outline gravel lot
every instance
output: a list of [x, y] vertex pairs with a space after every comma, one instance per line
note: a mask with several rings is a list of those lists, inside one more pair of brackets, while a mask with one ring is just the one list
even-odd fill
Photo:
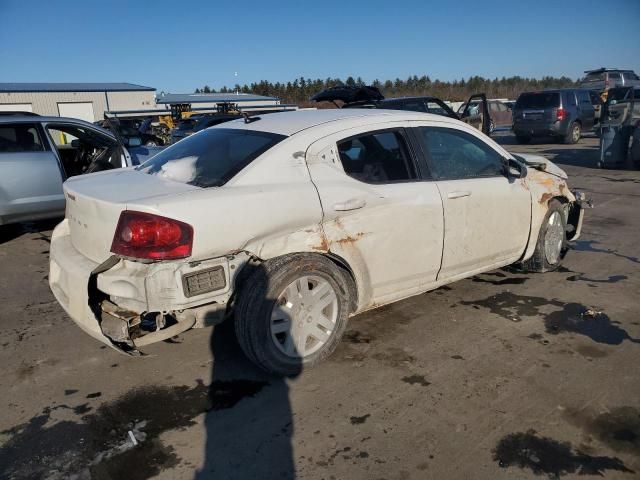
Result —
[[13, 228], [0, 234], [1, 375], [0, 380], [0, 478], [16, 478], [173, 479], [428, 479], [564, 478], [640, 478], [640, 216], [640, 171], [596, 170], [597, 138], [583, 138], [578, 146], [540, 143], [518, 146], [511, 135], [503, 132], [496, 138], [514, 152], [540, 152], [560, 164], [570, 175], [570, 186], [587, 191], [597, 208], [587, 211], [582, 238], [573, 245], [560, 272], [528, 275], [500, 269], [353, 318], [345, 339], [331, 360], [291, 381], [266, 377], [243, 359], [228, 327], [189, 331], [174, 342], [152, 345], [146, 358], [129, 358], [97, 343], [72, 324], [52, 297], [47, 284], [49, 235], [55, 222]]

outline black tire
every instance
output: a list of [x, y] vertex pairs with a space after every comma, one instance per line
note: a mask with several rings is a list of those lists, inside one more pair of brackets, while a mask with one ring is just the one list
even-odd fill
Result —
[[566, 134], [562, 138], [561, 136], [562, 143], [567, 144], [576, 144], [580, 140], [581, 132], [581, 128], [580, 124], [576, 122], [572, 122], [569, 126]]
[[146, 141], [145, 146], [157, 146], [157, 142], [154, 140], [147, 140], [147, 143]]
[[522, 135], [516, 134], [516, 139], [519, 144], [527, 144], [531, 141], [531, 137], [529, 136]]
[[[294, 376], [300, 374], [303, 368], [310, 368], [329, 357], [338, 345], [347, 325], [354, 288], [352, 279], [347, 273], [335, 265], [330, 259], [318, 254], [306, 254], [302, 253], [275, 258], [258, 265], [241, 286], [235, 310], [235, 331], [241, 349], [252, 362], [267, 372], [281, 376]], [[320, 277], [328, 282], [334, 290], [338, 301], [338, 310], [335, 328], [326, 343], [317, 351], [306, 357], [290, 357], [279, 350], [272, 339], [270, 330], [271, 314], [276, 301], [285, 288], [294, 281], [304, 275], [312, 275]]]
[[[555, 270], [561, 265], [564, 254], [566, 251], [566, 221], [564, 215], [563, 207], [559, 200], [554, 199], [549, 202], [547, 214], [545, 216], [540, 229], [535, 249], [533, 255], [527, 260], [522, 263], [522, 270], [529, 272], [537, 272], [541, 273]], [[554, 212], [558, 212], [562, 223], [563, 235], [561, 252], [557, 262], [550, 264], [545, 253], [545, 238], [547, 230], [549, 226], [549, 219]]]

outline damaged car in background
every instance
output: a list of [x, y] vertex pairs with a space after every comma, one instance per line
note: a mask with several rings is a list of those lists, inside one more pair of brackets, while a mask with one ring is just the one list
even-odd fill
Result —
[[511, 154], [477, 130], [453, 118], [406, 111], [342, 109], [324, 109], [245, 118], [203, 130], [175, 144], [136, 168], [72, 178], [66, 182], [67, 216], [52, 234], [49, 283], [54, 295], [72, 319], [91, 336], [119, 350], [134, 355], [147, 345], [192, 329], [231, 320], [244, 353], [261, 368], [280, 375], [294, 374], [327, 358], [336, 347], [351, 316], [458, 280], [511, 264], [537, 273], [557, 269], [570, 242], [581, 234], [584, 194], [569, 189], [565, 172], [541, 156]]
[[63, 192], [63, 182], [69, 178], [94, 172], [132, 166], [144, 161], [156, 152], [140, 146], [140, 138], [130, 138], [126, 144], [116, 135], [97, 126], [78, 119], [41, 116], [26, 112], [1, 112], [0, 117], [0, 225], [60, 217], [65, 213], [65, 198]]
[[442, 100], [436, 97], [426, 96], [385, 98], [376, 86], [350, 86], [342, 85], [323, 90], [311, 97], [311, 101], [332, 103], [339, 108], [372, 108], [398, 110], [412, 111], [439, 115], [460, 120], [470, 125], [488, 135], [493, 131], [491, 114], [485, 94], [473, 94], [463, 105], [461, 110], [458, 114]]

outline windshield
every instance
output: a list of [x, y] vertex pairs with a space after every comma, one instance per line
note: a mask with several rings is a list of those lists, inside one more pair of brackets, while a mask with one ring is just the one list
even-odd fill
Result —
[[542, 109], [540, 108], [558, 107], [560, 104], [560, 96], [558, 92], [541, 92], [539, 93], [524, 93], [519, 96], [516, 103], [516, 108], [525, 109], [535, 108]]
[[213, 128], [205, 130], [184, 139], [156, 155], [135, 169], [152, 175], [156, 175], [173, 181], [201, 187], [221, 186], [256, 158], [286, 137], [282, 135], [264, 132], [236, 129]]

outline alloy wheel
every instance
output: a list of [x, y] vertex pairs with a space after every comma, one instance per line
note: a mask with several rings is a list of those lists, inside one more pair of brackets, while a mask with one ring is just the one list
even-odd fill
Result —
[[548, 222], [544, 240], [544, 250], [546, 259], [549, 264], [554, 265], [558, 263], [561, 253], [564, 240], [564, 229], [561, 217], [559, 212], [555, 211], [548, 218]]
[[271, 337], [276, 347], [287, 356], [297, 358], [308, 356], [318, 351], [331, 337], [335, 329], [338, 316], [338, 299], [333, 287], [327, 280], [318, 276], [303, 276], [290, 283], [279, 296], [273, 308], [270, 321], [270, 327]]

